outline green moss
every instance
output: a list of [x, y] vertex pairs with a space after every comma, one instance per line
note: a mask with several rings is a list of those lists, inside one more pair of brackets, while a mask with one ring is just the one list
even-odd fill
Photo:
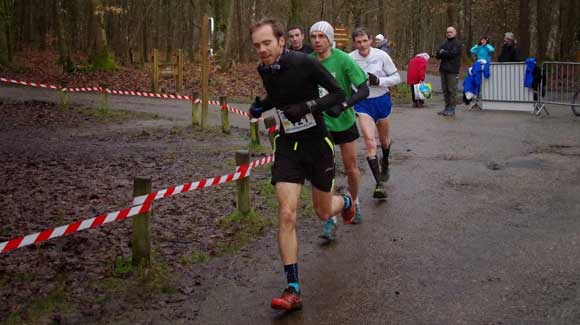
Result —
[[61, 314], [71, 312], [72, 308], [68, 301], [68, 295], [65, 288], [64, 281], [60, 278], [58, 287], [42, 297], [32, 298], [30, 302], [21, 310], [10, 314], [5, 321], [4, 324], [25, 324], [46, 323], [46, 321], [53, 313], [57, 312]]
[[134, 268], [132, 264], [131, 258], [119, 257], [117, 257], [114, 262], [113, 275], [116, 277], [126, 277], [126, 276], [134, 271]]
[[217, 249], [220, 254], [229, 254], [237, 252], [241, 247], [254, 240], [260, 236], [274, 224], [273, 220], [260, 216], [255, 210], [251, 210], [248, 215], [243, 215], [236, 210], [231, 214], [223, 218], [219, 221], [219, 226], [228, 230], [233, 231], [233, 236], [231, 240], [227, 242], [222, 242], [217, 244]]
[[117, 65], [114, 60], [114, 58], [110, 51], [106, 48], [101, 48], [103, 49], [98, 50], [91, 56], [89, 60], [91, 64], [88, 70], [113, 70], [117, 69]]
[[258, 182], [253, 183], [257, 192], [257, 195], [264, 199], [264, 203], [269, 209], [274, 210], [278, 208], [278, 202], [276, 196], [276, 192], [275, 187], [271, 184], [270, 179], [266, 179]]
[[190, 254], [181, 256], [180, 261], [183, 265], [188, 265], [196, 263], [201, 262], [207, 261], [210, 257], [208, 253], [194, 249]]

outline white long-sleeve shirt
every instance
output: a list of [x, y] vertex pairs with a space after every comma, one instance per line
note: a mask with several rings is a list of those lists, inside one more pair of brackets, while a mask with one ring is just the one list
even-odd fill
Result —
[[368, 98], [373, 98], [381, 96], [388, 92], [389, 92], [389, 87], [393, 86], [401, 82], [401, 79], [397, 69], [389, 55], [383, 51], [375, 48], [370, 48], [370, 52], [368, 56], [364, 57], [356, 50], [349, 54], [365, 72], [373, 74], [379, 78], [379, 86], [369, 86], [370, 92]]

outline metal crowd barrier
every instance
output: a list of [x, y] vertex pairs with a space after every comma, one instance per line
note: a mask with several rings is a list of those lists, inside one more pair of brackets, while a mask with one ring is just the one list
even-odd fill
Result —
[[537, 108], [538, 101], [534, 99], [534, 94], [532, 90], [524, 87], [524, 81], [526, 66], [524, 62], [514, 62], [506, 63], [492, 62], [490, 65], [490, 79], [483, 79], [482, 86], [477, 101], [476, 105], [482, 109], [520, 111], [534, 112]]
[[580, 63], [564, 62], [545, 62], [542, 67], [543, 82], [541, 82], [538, 99], [538, 107], [535, 114], [539, 115], [544, 110], [548, 115], [549, 113], [546, 108], [546, 104], [566, 106], [570, 106], [573, 112], [576, 116], [580, 116]]

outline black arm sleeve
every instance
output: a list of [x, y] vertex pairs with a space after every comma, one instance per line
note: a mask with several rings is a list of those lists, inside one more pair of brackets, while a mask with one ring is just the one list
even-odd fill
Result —
[[273, 108], [274, 106], [271, 100], [269, 100], [269, 97], [265, 96], [267, 97], [262, 98], [261, 101], [261, 105], [264, 110], [264, 112], [269, 110]]
[[351, 97], [347, 99], [346, 104], [347, 102], [347, 107], [350, 107], [354, 105], [360, 101], [365, 99], [369, 96], [370, 90], [365, 81], [364, 83], [363, 83], [357, 87], [357, 92], [353, 93]]
[[341, 103], [345, 100], [345, 93], [340, 87], [337, 81], [326, 69], [320, 62], [312, 58], [313, 59], [308, 60], [311, 70], [311, 76], [316, 83], [328, 91], [328, 94], [313, 101], [316, 103], [312, 106], [312, 110], [323, 111]]

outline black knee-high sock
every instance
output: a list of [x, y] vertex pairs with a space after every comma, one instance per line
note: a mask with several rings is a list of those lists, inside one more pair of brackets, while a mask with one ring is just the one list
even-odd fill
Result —
[[382, 156], [383, 164], [385, 164], [387, 167], [389, 163], [389, 157], [391, 145], [391, 142], [387, 148], [382, 147], [383, 157]]
[[367, 157], [367, 161], [377, 184], [380, 182], [380, 169], [377, 157], [375, 156], [373, 157]]

